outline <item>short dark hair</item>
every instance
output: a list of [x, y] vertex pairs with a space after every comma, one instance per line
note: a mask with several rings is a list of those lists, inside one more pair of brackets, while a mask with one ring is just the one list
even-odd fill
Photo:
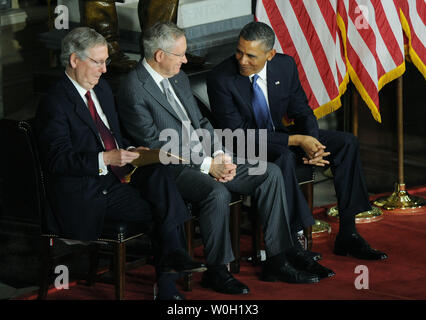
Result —
[[240, 32], [239, 37], [244, 39], [248, 41], [259, 41], [263, 42], [265, 50], [266, 51], [273, 49], [275, 41], [275, 34], [272, 28], [266, 24], [262, 22], [251, 22], [246, 25], [243, 28]]

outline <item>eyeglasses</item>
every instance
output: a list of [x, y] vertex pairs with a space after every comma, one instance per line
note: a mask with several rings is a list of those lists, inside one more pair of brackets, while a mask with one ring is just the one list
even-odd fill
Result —
[[90, 59], [97, 67], [98, 65], [98, 67], [103, 65], [104, 63], [106, 67], [107, 66], [110, 64], [111, 60], [112, 59], [108, 58], [104, 61], [97, 61], [89, 57], [87, 58]]
[[182, 54], [179, 54], [167, 51], [163, 49], [160, 49], [166, 53], [176, 56], [180, 58], [183, 58], [186, 54], [186, 52]]

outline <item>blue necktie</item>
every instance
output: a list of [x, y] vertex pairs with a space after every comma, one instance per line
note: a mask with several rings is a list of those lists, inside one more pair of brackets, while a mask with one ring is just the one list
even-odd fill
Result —
[[269, 110], [266, 99], [261, 89], [257, 83], [257, 79], [260, 77], [256, 74], [253, 76], [252, 83], [253, 94], [252, 99], [252, 104], [257, 124], [260, 129], [266, 129], [269, 131], [273, 131], [273, 127], [271, 119]]

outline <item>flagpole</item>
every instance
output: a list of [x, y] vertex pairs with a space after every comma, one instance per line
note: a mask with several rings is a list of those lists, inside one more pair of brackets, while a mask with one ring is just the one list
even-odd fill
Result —
[[351, 99], [352, 113], [352, 131], [354, 135], [354, 136], [358, 137], [358, 114], [359, 116], [358, 110], [358, 106], [359, 96], [357, 92], [354, 87], [353, 87]]
[[424, 198], [409, 195], [406, 189], [404, 177], [404, 146], [403, 123], [403, 78], [402, 76], [397, 79], [397, 117], [398, 153], [398, 181], [395, 185], [395, 190], [389, 197], [382, 197], [374, 201], [374, 205], [380, 208], [388, 214], [402, 215], [407, 214], [409, 215], [425, 213], [426, 202]]
[[403, 136], [404, 138], [403, 131], [403, 78], [402, 76], [397, 79], [397, 118], [398, 126], [397, 124], [398, 146], [398, 180], [400, 185], [405, 185], [404, 174], [404, 141]]

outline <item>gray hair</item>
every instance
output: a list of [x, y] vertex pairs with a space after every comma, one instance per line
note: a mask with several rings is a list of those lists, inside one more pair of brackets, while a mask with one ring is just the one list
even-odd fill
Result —
[[263, 42], [264, 47], [265, 51], [268, 51], [274, 48], [273, 47], [275, 42], [275, 34], [272, 28], [266, 24], [261, 22], [251, 22], [246, 25], [243, 28], [240, 32], [239, 37], [240, 37], [248, 41], [259, 41]]
[[107, 42], [104, 37], [93, 29], [86, 27], [78, 27], [69, 32], [62, 40], [62, 45], [60, 59], [61, 64], [66, 68], [69, 64], [69, 59], [71, 54], [75, 53], [79, 59], [84, 60], [88, 57], [87, 50], [94, 47], [99, 45], [103, 45], [107, 46]]
[[185, 35], [185, 31], [177, 26], [171, 22], [157, 22], [144, 33], [143, 38], [143, 52], [146, 59], [152, 59], [156, 51], [160, 49], [168, 51], [174, 46], [176, 40]]

